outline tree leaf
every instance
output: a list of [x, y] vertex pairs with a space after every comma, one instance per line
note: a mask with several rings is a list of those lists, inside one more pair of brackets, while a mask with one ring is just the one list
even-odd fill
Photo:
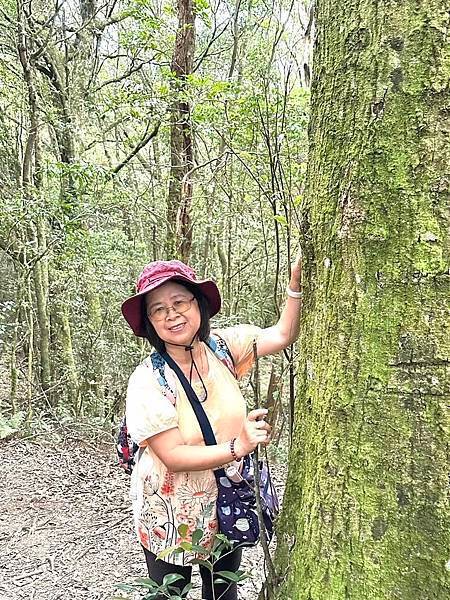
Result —
[[176, 582], [185, 578], [181, 574], [171, 573], [164, 576], [162, 584], [164, 586], [168, 586]]
[[162, 560], [166, 557], [172, 553], [180, 553], [180, 549], [179, 546], [172, 546], [167, 548], [162, 551], [157, 555], [157, 559], [161, 559]]
[[241, 571], [241, 575], [239, 572], [226, 571], [219, 571], [214, 574], [217, 575], [223, 578], [234, 582], [238, 582], [244, 579], [248, 578], [248, 576], [244, 577], [243, 576]]
[[186, 596], [189, 591], [193, 588], [193, 584], [192, 583], [188, 583], [183, 589], [181, 593], [182, 598], [183, 597]]
[[128, 591], [126, 592], [131, 592], [135, 591], [135, 586], [133, 586], [130, 584], [117, 584], [116, 587], [121, 590]]
[[281, 224], [286, 227], [288, 227], [288, 223], [286, 217], [282, 215], [274, 215], [274, 219]]
[[227, 546], [231, 547], [233, 544], [227, 537], [226, 535], [219, 533], [218, 532], [215, 536], [215, 539], [218, 540]]
[[184, 541], [180, 543], [180, 548], [181, 548], [185, 551], [192, 551], [193, 545], [191, 542]]
[[137, 578], [134, 580], [136, 584], [140, 586], [145, 587], [152, 589], [157, 589], [160, 585], [153, 580], [153, 579], [147, 577], [145, 578]]
[[204, 533], [202, 529], [197, 529], [193, 532], [192, 537], [192, 543], [194, 544], [198, 544], [198, 543], [201, 539], [203, 537], [203, 533]]
[[204, 547], [205, 546], [198, 545], [194, 545], [193, 543], [192, 547], [192, 551], [197, 553], [209, 555], [210, 554], [210, 550], [209, 549]]
[[213, 567], [212, 563], [206, 560], [195, 558], [191, 560], [190, 559], [190, 564], [197, 564], [202, 566], [206, 568], [212, 573]]

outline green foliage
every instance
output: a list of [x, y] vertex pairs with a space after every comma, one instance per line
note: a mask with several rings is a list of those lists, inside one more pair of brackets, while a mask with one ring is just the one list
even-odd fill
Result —
[[[182, 541], [178, 544], [164, 550], [158, 554], [157, 559], [163, 560], [173, 554], [189, 553], [187, 563], [192, 565], [197, 564], [202, 566], [209, 570], [216, 583], [229, 584], [233, 583], [240, 584], [251, 576], [240, 569], [235, 572], [227, 571], [214, 571], [214, 564], [222, 557], [233, 550], [233, 545], [224, 534], [216, 534], [211, 548], [202, 547], [199, 543], [205, 532], [201, 529], [196, 529], [193, 533], [190, 540], [182, 539], [188, 537], [189, 526], [181, 523], [178, 527], [178, 532]], [[116, 587], [122, 590], [130, 592], [143, 588], [149, 590], [142, 600], [153, 600], [162, 596], [170, 600], [178, 600], [186, 597], [192, 587], [191, 583], [187, 584], [181, 591], [173, 585], [183, 577], [174, 573], [165, 576], [161, 585], [158, 584], [150, 578], [137, 578], [133, 584], [120, 584]]]
[[[119, 584], [117, 587], [122, 590], [131, 592], [143, 588], [148, 591], [142, 599], [143, 600], [156, 600], [162, 597], [166, 598], [169, 600], [181, 600], [187, 597], [188, 592], [193, 588], [191, 583], [187, 584], [180, 593], [179, 588], [172, 585], [184, 577], [177, 574], [169, 574], [164, 577], [161, 585], [158, 584], [150, 578], [137, 578], [135, 584]], [[114, 599], [118, 600], [118, 596]]]
[[25, 419], [25, 412], [17, 412], [9, 418], [0, 415], [0, 440], [10, 437], [19, 431]]

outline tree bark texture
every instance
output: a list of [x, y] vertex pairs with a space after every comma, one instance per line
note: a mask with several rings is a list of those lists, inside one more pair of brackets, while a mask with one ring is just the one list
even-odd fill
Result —
[[190, 171], [193, 167], [193, 153], [192, 128], [189, 103], [184, 96], [187, 76], [192, 73], [195, 44], [195, 14], [192, 0], [178, 0], [178, 26], [171, 68], [174, 77], [172, 87], [175, 99], [171, 107], [170, 146], [171, 161], [167, 213], [167, 234], [166, 253], [169, 258], [176, 255], [186, 262], [189, 258], [192, 241], [191, 205], [192, 201], [193, 187]]
[[[30, 7], [22, 2], [18, 2], [17, 50], [22, 68], [24, 80], [27, 88], [28, 102], [29, 129], [26, 140], [22, 161], [21, 185], [24, 204], [32, 205], [42, 186], [39, 143], [39, 116], [38, 97], [35, 84], [35, 69], [31, 58], [32, 54], [32, 43], [29, 37], [29, 22], [31, 18]], [[47, 307], [48, 291], [48, 277], [46, 277], [46, 258], [37, 259], [33, 261], [31, 268], [33, 275], [37, 317], [39, 328], [39, 381], [44, 391], [49, 390], [51, 378], [50, 351], [50, 333]], [[44, 219], [36, 216], [36, 223], [30, 223], [27, 229], [28, 233], [29, 243], [35, 247], [36, 257], [45, 256], [45, 226]], [[29, 267], [24, 262], [23, 266]]]
[[61, 404], [65, 402], [69, 405], [71, 403], [76, 416], [82, 416], [82, 399], [80, 399], [80, 390], [78, 378], [78, 374], [73, 347], [70, 321], [69, 308], [67, 302], [62, 298], [58, 303], [57, 310], [53, 313], [58, 325], [58, 341], [60, 346], [61, 356], [61, 360], [63, 367], [61, 374], [63, 378], [62, 385], [63, 392], [60, 394]]
[[[39, 334], [39, 361], [40, 381], [43, 391], [46, 392], [51, 386], [51, 369], [50, 346], [50, 321], [48, 311], [48, 279], [46, 279], [46, 267], [45, 258], [35, 262], [33, 266], [33, 277], [36, 306], [36, 312]], [[40, 239], [42, 242], [42, 236], [38, 236], [37, 230], [35, 233], [35, 250], [37, 254], [46, 247], [40, 245]], [[38, 218], [37, 227], [44, 228], [45, 224]]]
[[[90, 397], [94, 399], [95, 414], [104, 417], [106, 412], [105, 399], [105, 392], [103, 366], [102, 356], [104, 356], [106, 350], [103, 343], [103, 318], [100, 297], [98, 293], [88, 281], [87, 283], [85, 300], [87, 308], [88, 321], [89, 325], [90, 341], [87, 351], [86, 361], [88, 368], [87, 372], [88, 378], [87, 391]], [[95, 273], [90, 273], [93, 280]]]
[[282, 579], [276, 597], [293, 600], [428, 600], [450, 598], [446, 568], [448, 541], [445, 500], [447, 463], [444, 407], [450, 396], [449, 274], [450, 108], [449, 82], [450, 58], [448, 3], [443, 0], [374, 1], [370, 0], [321, 0], [317, 10], [317, 36], [313, 71], [308, 182], [303, 210], [301, 234], [305, 257], [305, 293], [300, 350], [298, 395], [294, 433], [283, 515], [280, 522], [277, 562]]

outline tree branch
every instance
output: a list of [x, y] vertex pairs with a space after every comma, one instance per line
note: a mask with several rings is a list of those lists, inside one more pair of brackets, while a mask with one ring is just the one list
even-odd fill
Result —
[[142, 139], [141, 140], [122, 162], [112, 169], [112, 174], [115, 175], [124, 167], [130, 162], [132, 158], [154, 138], [158, 134], [161, 123], [161, 121], [157, 123], [157, 124], [149, 134], [148, 132], [150, 125], [148, 123], [146, 130]]
[[139, 71], [144, 65], [149, 63], [152, 59], [148, 61], [144, 61], [135, 66], [132, 65], [127, 71], [120, 76], [108, 80], [99, 85], [94, 91], [94, 93], [98, 92], [103, 88], [113, 83], [117, 83], [129, 77], [134, 73]]
[[214, 30], [211, 38], [208, 43], [206, 48], [196, 62], [192, 70], [193, 73], [200, 67], [205, 58], [209, 55], [209, 51], [215, 41], [217, 41], [228, 28], [230, 24], [231, 20], [229, 20], [223, 28], [216, 34], [217, 29]]

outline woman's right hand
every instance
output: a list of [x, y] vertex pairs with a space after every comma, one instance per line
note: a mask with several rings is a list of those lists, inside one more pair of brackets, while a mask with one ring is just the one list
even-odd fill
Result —
[[248, 414], [241, 431], [235, 442], [235, 451], [239, 458], [240, 458], [252, 452], [258, 444], [268, 444], [270, 440], [271, 427], [264, 419], [268, 412], [268, 409], [255, 409]]

